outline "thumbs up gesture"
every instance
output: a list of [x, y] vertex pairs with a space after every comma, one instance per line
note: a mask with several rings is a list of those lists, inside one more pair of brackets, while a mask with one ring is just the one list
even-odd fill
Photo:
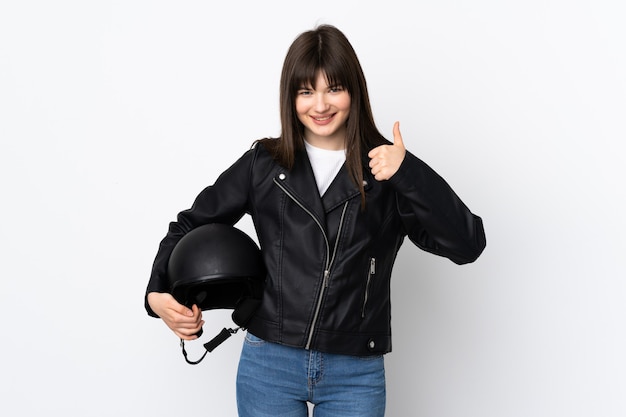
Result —
[[399, 122], [394, 122], [393, 131], [394, 140], [393, 145], [382, 145], [373, 149], [367, 154], [370, 159], [369, 166], [373, 175], [377, 181], [382, 181], [387, 180], [395, 174], [399, 168], [405, 156], [406, 151], [400, 131], [399, 126]]

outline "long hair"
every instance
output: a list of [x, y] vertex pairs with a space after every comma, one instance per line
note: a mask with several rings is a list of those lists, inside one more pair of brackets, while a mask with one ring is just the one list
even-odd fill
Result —
[[352, 46], [344, 34], [332, 25], [321, 25], [312, 30], [301, 33], [290, 46], [283, 64], [280, 83], [280, 97], [281, 135], [278, 139], [266, 139], [262, 141], [279, 163], [289, 169], [294, 165], [295, 152], [304, 148], [304, 127], [298, 119], [295, 109], [295, 101], [298, 90], [304, 85], [314, 85], [320, 71], [324, 74], [329, 85], [339, 85], [346, 89], [351, 99], [351, 108], [346, 124], [346, 165], [351, 178], [360, 191], [362, 206], [366, 203], [363, 182], [363, 160], [369, 150], [382, 144], [389, 144], [375, 126], [365, 79], [360, 63]]

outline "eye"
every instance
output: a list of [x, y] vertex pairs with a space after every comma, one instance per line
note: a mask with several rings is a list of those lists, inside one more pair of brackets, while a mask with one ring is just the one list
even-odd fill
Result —
[[311, 90], [307, 88], [301, 88], [297, 91], [297, 95], [305, 95], [303, 96], [309, 95], [311, 94]]
[[329, 88], [329, 90], [332, 94], [333, 93], [343, 92], [344, 90], [343, 86], [339, 85], [335, 86], [333, 86]]

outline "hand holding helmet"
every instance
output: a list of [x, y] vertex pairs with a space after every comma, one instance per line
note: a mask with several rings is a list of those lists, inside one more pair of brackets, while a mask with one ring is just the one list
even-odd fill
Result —
[[202, 312], [198, 306], [194, 305], [190, 308], [180, 304], [170, 293], [163, 293], [153, 292], [148, 294], [148, 302], [151, 308], [180, 339], [187, 340], [194, 340], [198, 338], [204, 322], [202, 319]]
[[175, 246], [170, 256], [167, 270], [171, 295], [149, 294], [148, 301], [153, 309], [180, 338], [183, 355], [188, 363], [197, 365], [205, 356], [196, 361], [189, 361], [184, 346], [184, 340], [195, 340], [201, 335], [203, 322], [201, 312], [205, 310], [218, 309], [233, 309], [232, 319], [239, 327], [232, 329], [225, 328], [215, 337], [204, 345], [208, 353], [238, 330], [245, 327], [261, 301], [265, 277], [265, 269], [260, 250], [254, 241], [242, 231], [230, 225], [213, 223], [200, 226], [187, 233]]

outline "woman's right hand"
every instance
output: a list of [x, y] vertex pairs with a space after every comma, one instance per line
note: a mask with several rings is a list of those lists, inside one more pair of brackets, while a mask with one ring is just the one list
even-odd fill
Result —
[[177, 302], [172, 295], [168, 293], [150, 292], [147, 297], [148, 302], [151, 308], [180, 339], [189, 340], [197, 339], [197, 334], [202, 327], [204, 323], [201, 310], [194, 304], [191, 309]]

